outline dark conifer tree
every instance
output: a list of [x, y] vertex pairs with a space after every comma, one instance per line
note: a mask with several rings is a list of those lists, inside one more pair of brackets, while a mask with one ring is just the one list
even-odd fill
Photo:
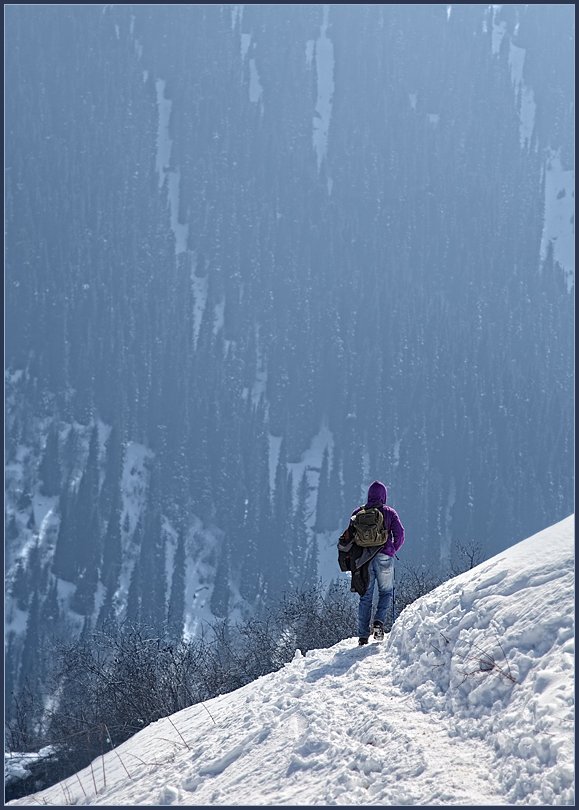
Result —
[[130, 622], [137, 625], [141, 620], [140, 595], [140, 580], [139, 561], [137, 560], [132, 571], [128, 591], [126, 605], [126, 613], [125, 618]]
[[319, 551], [317, 535], [313, 534], [308, 547], [306, 555], [306, 560], [304, 568], [304, 573], [302, 581], [300, 585], [306, 589], [313, 586], [318, 580]]
[[345, 438], [343, 466], [344, 496], [348, 508], [353, 508], [359, 504], [363, 487], [363, 468], [362, 461], [364, 453], [363, 435], [357, 417], [347, 418], [344, 433]]
[[98, 582], [98, 570], [93, 568], [88, 568], [79, 571], [76, 577], [76, 590], [70, 601], [70, 606], [72, 610], [81, 615], [87, 617], [91, 616], [95, 607], [95, 598]]
[[10, 632], [6, 641], [5, 664], [4, 668], [5, 674], [5, 722], [9, 723], [12, 716], [13, 708], [13, 699], [17, 688], [18, 660], [19, 656], [17, 651], [16, 636], [15, 632]]
[[[259, 543], [259, 552], [261, 567], [266, 585], [266, 599], [276, 599], [289, 588], [290, 574], [290, 556], [289, 543], [293, 508], [292, 501], [292, 473], [288, 473], [284, 445], [282, 440], [276, 472], [273, 505], [270, 504], [269, 493], [269, 477], [262, 480]], [[268, 494], [267, 498], [263, 496], [264, 489]]]
[[179, 532], [173, 562], [173, 569], [167, 617], [167, 629], [171, 637], [177, 640], [181, 640], [183, 634], [185, 603], [185, 592], [186, 562], [184, 536], [183, 532]]
[[207, 519], [211, 514], [214, 501], [214, 494], [211, 487], [211, 456], [209, 444], [210, 440], [210, 420], [209, 411], [211, 406], [202, 394], [199, 394], [198, 408], [193, 416], [194, 423], [191, 432], [191, 438], [188, 453], [190, 468], [191, 493], [195, 510], [203, 519]]
[[83, 625], [79, 637], [79, 641], [85, 643], [89, 643], [90, 641], [93, 630], [93, 622], [92, 617], [88, 616], [84, 618]]
[[27, 573], [25, 564], [21, 558], [17, 562], [13, 580], [10, 589], [11, 595], [15, 598], [17, 607], [21, 610], [26, 610], [29, 603], [30, 593]]
[[100, 493], [100, 511], [103, 516], [107, 516], [111, 514], [113, 503], [116, 497], [121, 484], [123, 461], [123, 449], [120, 442], [120, 433], [117, 427], [113, 426], [107, 441], [106, 450], [106, 461], [103, 482]]
[[[77, 495], [74, 502], [73, 527], [73, 553], [75, 569], [79, 574], [94, 566], [100, 566], [102, 551], [101, 522], [99, 508], [99, 464], [98, 429], [96, 425], [91, 432], [87, 462], [79, 486]], [[95, 581], [92, 572], [85, 578], [85, 588], [89, 581]]]
[[42, 591], [43, 585], [43, 581], [42, 558], [39, 540], [38, 537], [29, 552], [26, 567], [28, 589], [30, 593], [37, 591]]
[[114, 602], [115, 591], [113, 586], [110, 585], [106, 587], [105, 596], [97, 617], [95, 628], [110, 630], [114, 629], [117, 624], [117, 620]]
[[19, 674], [19, 683], [23, 683], [26, 679], [32, 684], [36, 685], [40, 683], [42, 679], [42, 652], [41, 648], [42, 636], [40, 621], [40, 595], [36, 589], [32, 593], [25, 634]]
[[32, 498], [29, 490], [26, 487], [19, 496], [17, 502], [17, 507], [19, 511], [23, 512], [27, 512], [31, 508], [32, 504]]
[[10, 543], [15, 540], [19, 537], [19, 532], [15, 516], [11, 515], [8, 521], [6, 528], [6, 539], [8, 543]]
[[224, 540], [219, 555], [215, 576], [213, 589], [210, 601], [210, 608], [213, 614], [219, 618], [226, 619], [228, 618], [230, 606], [230, 586], [229, 582], [230, 572], [230, 565], [228, 543]]
[[330, 521], [330, 495], [329, 488], [330, 484], [329, 479], [329, 450], [327, 445], [323, 454], [317, 490], [316, 510], [315, 531], [322, 532], [327, 530], [335, 525], [335, 522]]
[[328, 490], [329, 511], [327, 516], [328, 522], [326, 529], [342, 525], [345, 519], [347, 520], [353, 506], [345, 504], [342, 480], [342, 464], [341, 445], [336, 443], [333, 449], [332, 460], [329, 477]]
[[285, 440], [282, 439], [280, 446], [275, 475], [273, 497], [273, 516], [275, 523], [279, 526], [280, 536], [283, 531], [283, 526], [289, 524], [288, 517], [291, 513], [292, 505], [292, 492], [288, 485], [288, 472], [286, 448]]
[[98, 428], [95, 424], [90, 435], [88, 456], [85, 468], [80, 481], [76, 505], [78, 516], [82, 522], [83, 518], [86, 522], [91, 511], [98, 503], [100, 473], [99, 466], [99, 451]]
[[241, 596], [247, 600], [250, 604], [254, 601], [260, 587], [261, 578], [258, 563], [257, 540], [256, 526], [257, 522], [257, 511], [255, 508], [255, 504], [252, 499], [248, 507], [247, 518], [247, 527], [244, 531], [243, 555], [240, 567], [239, 589]]
[[103, 554], [101, 579], [107, 587], [114, 591], [118, 585], [122, 562], [121, 523], [121, 510], [122, 506], [120, 489], [117, 486], [112, 495], [112, 500], [109, 517], [103, 544]]
[[49, 640], [54, 639], [60, 626], [60, 620], [62, 614], [58, 598], [58, 590], [57, 581], [53, 579], [48, 588], [46, 596], [43, 601], [41, 616], [43, 636]]
[[158, 506], [153, 503], [148, 511], [143, 526], [143, 533], [139, 561], [140, 583], [140, 599], [141, 621], [157, 629], [162, 629], [166, 615], [166, 585], [165, 562], [165, 541], [162, 523], [162, 516]]
[[79, 446], [78, 434], [73, 424], [69, 429], [64, 445], [62, 456], [63, 478], [65, 480], [70, 480], [74, 473], [78, 460], [78, 444]]
[[91, 616], [94, 609], [94, 602], [102, 560], [102, 541], [98, 511], [98, 504], [96, 500], [88, 515], [88, 520], [86, 524], [79, 527], [77, 522], [75, 549], [76, 574], [75, 579], [77, 586], [71, 605], [72, 609], [84, 616]]
[[40, 490], [41, 494], [48, 496], [56, 496], [60, 494], [61, 488], [61, 472], [59, 448], [59, 438], [57, 425], [54, 421], [50, 427], [44, 451], [39, 468]]
[[249, 495], [241, 534], [244, 538], [243, 549], [243, 557], [240, 568], [240, 594], [252, 604], [258, 592], [263, 594], [264, 574], [263, 553], [269, 554], [265, 548], [271, 536], [271, 514], [269, 468], [269, 444], [266, 431], [266, 421], [265, 404], [262, 398], [256, 407], [252, 409], [251, 430], [246, 447], [245, 474]]
[[291, 520], [291, 531], [288, 538], [288, 545], [291, 557], [292, 584], [298, 587], [303, 587], [306, 581], [310, 582], [317, 577], [317, 566], [313, 572], [307, 570], [310, 541], [308, 526], [308, 504], [309, 486], [307, 476], [307, 471], [304, 470], [298, 487], [296, 503]]
[[74, 506], [75, 494], [65, 489], [62, 493], [60, 499], [60, 510], [61, 514], [53, 561], [53, 573], [57, 576], [73, 583], [76, 569], [75, 560], [75, 537]]

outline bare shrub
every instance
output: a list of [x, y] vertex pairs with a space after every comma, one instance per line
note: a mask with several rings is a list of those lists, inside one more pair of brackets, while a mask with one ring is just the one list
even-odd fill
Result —
[[450, 576], [454, 577], [467, 570], [471, 570], [478, 565], [484, 560], [483, 550], [481, 544], [472, 540], [470, 541], [458, 541], [455, 546], [452, 560], [449, 568]]
[[477, 675], [494, 673], [504, 678], [512, 683], [518, 683], [512, 672], [507, 658], [497, 629], [493, 626], [493, 631], [496, 641], [496, 646], [500, 651], [504, 663], [499, 663], [495, 652], [490, 645], [488, 647], [473, 643], [465, 654], [454, 653], [460, 656], [463, 661], [462, 673], [464, 677], [462, 683], [466, 680]]
[[426, 594], [430, 592], [440, 585], [445, 580], [442, 576], [423, 566], [413, 566], [405, 564], [400, 564], [396, 570], [395, 577], [395, 615], [399, 615], [404, 608]]

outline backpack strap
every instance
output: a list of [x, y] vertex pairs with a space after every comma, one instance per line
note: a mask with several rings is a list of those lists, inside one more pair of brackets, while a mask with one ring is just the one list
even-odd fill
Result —
[[391, 531], [391, 514], [385, 504], [376, 504], [371, 507], [367, 505], [361, 508], [376, 508], [380, 510], [383, 516], [384, 522], [384, 526], [389, 538]]

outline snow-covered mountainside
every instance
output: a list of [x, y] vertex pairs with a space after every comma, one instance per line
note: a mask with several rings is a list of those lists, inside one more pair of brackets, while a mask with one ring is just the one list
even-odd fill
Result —
[[16, 751], [39, 751], [50, 738], [43, 707], [55, 700], [49, 672], [54, 643], [128, 620], [174, 637], [197, 638], [207, 622], [234, 622], [267, 612], [280, 595], [336, 578], [336, 539], [374, 478], [383, 480], [406, 529], [403, 565], [457, 572], [462, 547], [472, 543], [484, 559], [573, 511], [574, 11], [569, 4], [88, 4], [9, 4], [6, 8], [6, 356], [5, 361], [6, 721], [15, 724], [24, 694], [34, 692], [27, 730], [11, 743]]
[[355, 638], [296, 658], [282, 669], [238, 690], [157, 721], [85, 770], [48, 789], [9, 804], [152, 805], [513, 805], [574, 805], [573, 730], [574, 600], [573, 515], [438, 587], [403, 611], [386, 642], [358, 649]]

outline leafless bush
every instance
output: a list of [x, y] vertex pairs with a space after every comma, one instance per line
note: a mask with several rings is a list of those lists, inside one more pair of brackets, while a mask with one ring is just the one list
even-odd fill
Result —
[[[45, 715], [46, 723], [41, 739], [31, 731], [26, 738], [28, 745], [57, 745], [59, 749], [58, 767], [46, 777], [44, 787], [75, 773], [149, 724], [188, 706], [234, 690], [278, 668], [292, 659], [298, 647], [303, 653], [310, 649], [329, 646], [351, 635], [356, 622], [357, 604], [343, 582], [326, 590], [320, 582], [309, 589], [286, 594], [277, 606], [271, 604], [267, 612], [234, 625], [224, 622], [208, 625], [200, 637], [188, 642], [177, 642], [147, 627], [128, 624], [101, 628], [91, 635], [66, 644], [60, 642], [53, 651], [55, 692], [58, 697]], [[208, 721], [216, 722], [208, 708]], [[16, 716], [22, 720], [26, 714], [24, 710]]]
[[478, 565], [484, 560], [483, 550], [481, 544], [472, 540], [467, 542], [460, 541], [456, 543], [452, 560], [449, 568], [450, 576], [454, 577], [467, 570], [471, 570]]
[[42, 713], [42, 703], [39, 690], [27, 679], [18, 692], [12, 695], [12, 710], [10, 719], [6, 725], [6, 735], [9, 751], [30, 752], [38, 749], [38, 742], [42, 735], [41, 719]]
[[279, 639], [286, 638], [291, 642], [288, 648], [288, 655], [293, 655], [297, 647], [303, 652], [312, 649], [330, 646], [352, 635], [355, 630], [357, 622], [357, 600], [353, 600], [350, 590], [343, 581], [337, 581], [325, 592], [321, 582], [306, 591], [297, 591], [285, 597], [276, 616], [277, 629], [276, 634]]
[[405, 564], [400, 564], [396, 570], [395, 579], [395, 608], [397, 616], [407, 606], [426, 594], [430, 592], [440, 585], [445, 580], [442, 576], [423, 566], [412, 566]]

